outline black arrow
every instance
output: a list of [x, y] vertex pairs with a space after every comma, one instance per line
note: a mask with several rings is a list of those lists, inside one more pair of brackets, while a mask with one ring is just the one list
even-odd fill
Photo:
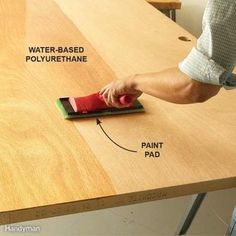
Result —
[[97, 125], [99, 125], [104, 134], [109, 138], [111, 142], [112, 142], [119, 147], [127, 151], [132, 152], [136, 152], [138, 151], [128, 149], [123, 147], [118, 144], [113, 140], [111, 139], [107, 133], [106, 133], [101, 124], [102, 123], [97, 117], [96, 121]]

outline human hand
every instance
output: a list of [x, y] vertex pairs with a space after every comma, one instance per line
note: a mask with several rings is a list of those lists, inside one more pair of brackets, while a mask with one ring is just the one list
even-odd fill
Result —
[[[120, 108], [123, 107], [129, 107], [132, 103], [134, 101], [142, 94], [142, 92], [135, 89], [134, 81], [133, 80], [134, 76], [130, 77], [126, 78], [128, 79], [120, 80], [116, 80], [108, 84], [104, 87], [101, 89], [100, 94], [102, 95], [105, 102], [108, 106]], [[123, 95], [128, 95], [132, 97], [132, 99], [131, 103], [125, 104], [121, 104], [119, 101], [120, 96], [122, 96]]]

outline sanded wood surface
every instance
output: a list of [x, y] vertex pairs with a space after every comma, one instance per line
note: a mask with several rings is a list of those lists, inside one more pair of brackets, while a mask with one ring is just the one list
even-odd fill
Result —
[[181, 7], [181, 1], [179, 0], [172, 0], [174, 1], [166, 0], [147, 0], [147, 2], [148, 2], [157, 8], [162, 10], [167, 9], [167, 10], [174, 9], [180, 9]]
[[[233, 102], [236, 98], [235, 91], [223, 91], [215, 98], [203, 104], [181, 106], [163, 102], [146, 95], [140, 99], [147, 111], [143, 114], [133, 114], [101, 118], [103, 129], [119, 144], [138, 153], [128, 152], [113, 144], [104, 134], [94, 118], [75, 121], [65, 121], [54, 105], [57, 97], [85, 95], [96, 91], [105, 84], [118, 77], [123, 77], [130, 74], [157, 71], [177, 64], [189, 51], [195, 42], [193, 37], [166, 17], [141, 0], [114, 1], [104, 0], [99, 1], [85, 0], [55, 1], [19, 0], [13, 5], [10, 0], [0, 0], [0, 78], [1, 82], [0, 93], [0, 153], [0, 224], [47, 217], [159, 199], [174, 197], [188, 194], [232, 187], [236, 187], [236, 144], [236, 106]], [[88, 59], [88, 63], [36, 63], [24, 62], [30, 46], [83, 46]], [[144, 158], [144, 151], [141, 147], [141, 142], [163, 142], [160, 158]], [[179, 41], [178, 37], [183, 35], [191, 38], [191, 42]]]

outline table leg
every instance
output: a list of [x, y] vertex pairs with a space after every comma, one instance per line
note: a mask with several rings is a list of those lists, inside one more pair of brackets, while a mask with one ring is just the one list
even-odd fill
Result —
[[171, 11], [171, 18], [175, 23], [176, 21], [176, 11], [177, 10], [173, 9]]
[[171, 13], [169, 9], [162, 9], [164, 10], [159, 10], [168, 17], [170, 18], [171, 17]]
[[180, 225], [179, 226], [178, 230], [177, 230], [175, 235], [183, 235], [187, 233], [187, 231], [191, 225], [192, 222], [204, 199], [206, 195], [206, 193], [198, 193], [200, 194], [196, 194], [192, 199], [191, 203], [189, 207], [184, 215]]
[[174, 9], [165, 9], [160, 11], [163, 13], [164, 13], [164, 14], [175, 22], [176, 22], [176, 10]]

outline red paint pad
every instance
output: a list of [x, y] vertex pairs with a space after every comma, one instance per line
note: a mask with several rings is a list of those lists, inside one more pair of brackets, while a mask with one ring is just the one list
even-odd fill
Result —
[[132, 105], [125, 107], [119, 108], [111, 107], [97, 111], [93, 111], [88, 113], [75, 112], [69, 101], [69, 97], [63, 97], [65, 98], [60, 98], [56, 100], [56, 104], [62, 114], [65, 119], [74, 119], [78, 118], [78, 119], [82, 118], [97, 117], [111, 115], [117, 115], [122, 114], [137, 113], [144, 112], [144, 108], [140, 102], [136, 99], [137, 100], [132, 100]]
[[[104, 100], [102, 95], [98, 93], [96, 93], [88, 96], [82, 97], [71, 97], [69, 98], [69, 102], [75, 112], [86, 113], [102, 110], [109, 108], [106, 104]], [[129, 104], [132, 106], [133, 101], [132, 100], [132, 96], [128, 95], [124, 95], [119, 97], [119, 102], [123, 105]]]

